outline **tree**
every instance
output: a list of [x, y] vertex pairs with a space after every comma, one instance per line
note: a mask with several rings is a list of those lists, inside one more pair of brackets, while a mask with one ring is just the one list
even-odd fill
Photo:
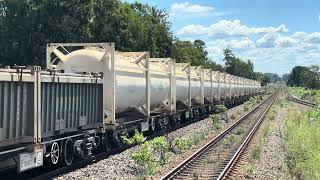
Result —
[[1, 63], [5, 65], [11, 65], [15, 64], [24, 65], [45, 65], [45, 52], [46, 44], [52, 42], [115, 42], [117, 50], [124, 51], [149, 51], [152, 57], [171, 57], [172, 53], [172, 45], [173, 37], [170, 31], [170, 24], [167, 18], [167, 12], [160, 9], [139, 3], [130, 4], [116, 0], [89, 0], [85, 1], [79, 0], [67, 0], [69, 1], [53, 0], [48, 1], [42, 0], [4, 0], [0, 2], [0, 30], [1, 34], [0, 45], [0, 55]]
[[313, 89], [319, 89], [320, 87], [320, 82], [319, 75], [317, 72], [317, 68], [316, 70], [314, 66], [311, 67], [298, 66], [294, 67], [289, 75], [287, 83], [290, 86], [301, 86]]
[[235, 57], [235, 56], [230, 49], [225, 49], [223, 53], [224, 53], [225, 69], [227, 73], [238, 76], [253, 79], [255, 79], [254, 67], [252, 62], [249, 60], [245, 61], [239, 58]]
[[205, 43], [201, 40], [195, 40], [194, 42], [188, 41], [181, 41], [177, 39], [176, 39], [173, 45], [173, 58], [175, 58], [177, 63], [189, 63], [193, 66], [202, 66], [203, 68], [210, 69], [217, 71], [224, 71], [223, 67], [222, 66], [217, 64], [208, 58], [208, 53], [205, 49]]

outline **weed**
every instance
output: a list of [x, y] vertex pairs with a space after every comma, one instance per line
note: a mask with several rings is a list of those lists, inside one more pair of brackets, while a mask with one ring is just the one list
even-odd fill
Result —
[[253, 168], [251, 164], [247, 163], [246, 163], [244, 167], [245, 174], [248, 176], [250, 176], [253, 172]]
[[191, 147], [193, 143], [192, 139], [188, 138], [176, 138], [178, 139], [174, 139], [173, 142], [173, 148], [176, 153], [181, 153], [189, 149], [191, 148], [189, 147]]
[[146, 139], [143, 135], [143, 134], [136, 130], [134, 136], [129, 138], [128, 136], [121, 136], [122, 140], [129, 145], [139, 144], [143, 143]]
[[225, 105], [215, 105], [214, 108], [215, 112], [218, 113], [222, 113], [226, 111], [227, 111], [227, 109]]
[[223, 140], [223, 145], [224, 143], [225, 147], [230, 147], [232, 144], [233, 143], [235, 142], [235, 135], [232, 134], [230, 135], [226, 138]]
[[270, 126], [266, 125], [266, 127], [265, 125], [262, 131], [263, 138], [266, 138], [270, 131]]
[[161, 165], [165, 164], [167, 162], [168, 158], [169, 143], [167, 142], [165, 137], [161, 136], [162, 137], [158, 137], [154, 138], [151, 142], [153, 147], [153, 153], [157, 159], [157, 160], [160, 164]]
[[194, 179], [198, 180], [201, 176], [201, 175], [202, 174], [197, 171], [193, 171], [192, 175]]
[[236, 117], [233, 113], [231, 116], [230, 114], [230, 117], [233, 121]]
[[238, 128], [236, 129], [234, 134], [239, 135], [243, 134], [245, 131], [246, 130], [242, 127], [243, 128]]
[[138, 170], [141, 174], [146, 175], [152, 175], [156, 173], [158, 169], [158, 162], [157, 164], [155, 157], [154, 159], [153, 151], [152, 147], [149, 142], [144, 142], [141, 146], [140, 150], [131, 154], [131, 157], [138, 166]]
[[258, 143], [254, 145], [253, 149], [251, 151], [250, 155], [252, 159], [256, 160], [260, 159], [261, 153], [261, 151], [262, 147], [260, 142], [258, 142]]
[[208, 164], [212, 164], [216, 162], [214, 160], [209, 158], [209, 159], [206, 160], [207, 165]]
[[275, 120], [275, 114], [273, 113], [272, 112], [269, 116], [269, 118], [271, 121]]
[[219, 119], [216, 115], [212, 115], [214, 116], [211, 116], [211, 119], [213, 127], [214, 130], [219, 129], [220, 129], [221, 125], [220, 124]]
[[[286, 147], [289, 171], [294, 175], [299, 177], [299, 179], [320, 179], [320, 150], [319, 146], [320, 142], [320, 128], [319, 124], [320, 120], [319, 114], [316, 112], [320, 110], [320, 106], [310, 113], [297, 111], [296, 109], [290, 109], [285, 122], [285, 147]], [[310, 122], [310, 117], [315, 118]]]

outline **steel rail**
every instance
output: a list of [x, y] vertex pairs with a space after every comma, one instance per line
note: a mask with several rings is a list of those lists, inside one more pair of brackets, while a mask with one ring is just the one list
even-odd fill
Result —
[[264, 119], [264, 118], [270, 109], [274, 102], [276, 98], [275, 96], [274, 98], [270, 104], [263, 113], [260, 117], [259, 119], [250, 132], [242, 143], [238, 149], [229, 161], [228, 163], [218, 177], [217, 180], [221, 180], [221, 179], [225, 178], [228, 173], [232, 168], [235, 163], [240, 155], [250, 142], [256, 132], [259, 128], [259, 127]]
[[297, 103], [307, 106], [312, 107], [316, 107], [316, 104], [314, 103], [302, 100], [292, 95], [288, 92], [287, 95], [288, 93], [288, 99]]
[[271, 95], [253, 108], [253, 109], [244, 115], [231, 125], [222, 132], [216, 136], [214, 138], [204, 145], [194, 153], [190, 156], [187, 158], [173, 169], [163, 176], [160, 178], [164, 180], [169, 179], [170, 179], [177, 173], [182, 169], [190, 162], [202, 154], [209, 148], [215, 144], [219, 141], [226, 135], [236, 127], [243, 121], [247, 118], [246, 117], [253, 113], [254, 111], [263, 105], [266, 101], [275, 96], [277, 92], [275, 92], [275, 93]]

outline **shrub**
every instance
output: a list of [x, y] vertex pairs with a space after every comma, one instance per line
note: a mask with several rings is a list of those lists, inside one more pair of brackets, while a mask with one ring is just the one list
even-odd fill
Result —
[[165, 137], [161, 136], [162, 137], [158, 137], [154, 138], [151, 142], [153, 147], [153, 153], [157, 159], [157, 160], [160, 164], [161, 165], [165, 164], [167, 162], [168, 158], [169, 143], [167, 141]]
[[143, 135], [143, 134], [136, 130], [134, 136], [129, 138], [128, 136], [121, 136], [122, 140], [129, 145], [139, 144], [143, 143], [146, 139]]
[[218, 116], [214, 115], [210, 117], [212, 118], [211, 119], [213, 127], [214, 130], [219, 129], [220, 129], [221, 126], [219, 120]]
[[227, 111], [227, 109], [225, 105], [215, 105], [214, 108], [215, 112], [218, 113], [222, 113], [226, 111]]
[[173, 142], [173, 148], [176, 154], [177, 153], [181, 153], [189, 149], [190, 149], [191, 145], [192, 147], [193, 141], [189, 138], [176, 138], [178, 139], [174, 139]]
[[141, 146], [140, 150], [131, 154], [131, 157], [138, 166], [138, 171], [143, 174], [146, 175], [152, 175], [156, 173], [158, 169], [158, 164], [155, 158], [154, 157], [152, 147], [149, 142], [144, 142]]

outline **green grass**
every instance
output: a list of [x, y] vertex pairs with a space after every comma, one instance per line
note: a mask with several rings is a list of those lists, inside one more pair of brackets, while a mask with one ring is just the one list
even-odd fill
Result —
[[289, 92], [301, 99], [304, 100], [312, 102], [319, 104], [320, 102], [320, 90], [317, 90], [307, 89], [303, 87], [289, 87]]
[[[311, 113], [301, 112], [297, 112], [297, 110], [290, 110], [287, 117], [286, 122], [285, 128], [286, 132], [285, 141], [286, 149], [287, 153], [288, 165], [290, 172], [295, 176], [300, 179], [320, 179], [320, 119], [319, 115], [320, 107], [318, 107], [315, 111]], [[312, 115], [313, 119], [310, 120]], [[313, 117], [317, 115], [319, 117]]]
[[258, 143], [254, 145], [253, 149], [252, 149], [250, 154], [251, 158], [255, 160], [259, 160], [261, 156], [261, 152], [262, 148], [261, 142], [258, 142]]

